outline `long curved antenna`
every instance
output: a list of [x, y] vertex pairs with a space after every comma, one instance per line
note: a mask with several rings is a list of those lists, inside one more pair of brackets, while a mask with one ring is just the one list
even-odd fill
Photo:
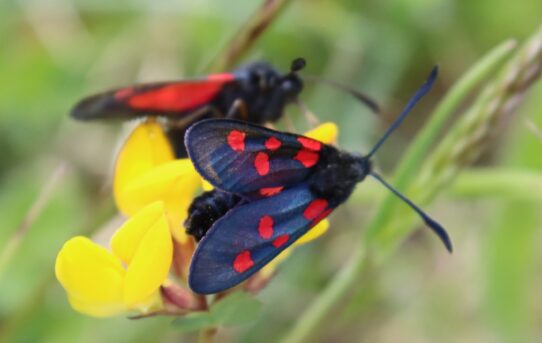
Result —
[[290, 69], [290, 73], [296, 73], [303, 69], [306, 65], [306, 60], [300, 56], [292, 61]]
[[369, 173], [373, 177], [406, 203], [420, 216], [428, 227], [438, 236], [445, 246], [448, 251], [452, 253], [453, 249], [451, 241], [445, 229], [437, 222], [431, 218], [410, 200], [389, 184], [378, 174], [372, 171]]
[[377, 102], [367, 95], [359, 91], [348, 85], [342, 83], [312, 75], [304, 75], [303, 78], [305, 80], [325, 84], [334, 88], [345, 92], [351, 95], [358, 100], [363, 104], [369, 108], [373, 113], [377, 114], [381, 113], [380, 107]]
[[366, 157], [369, 158], [373, 155], [388, 138], [391, 134], [402, 122], [406, 117], [421, 98], [430, 91], [435, 80], [438, 74], [438, 66], [435, 66], [432, 70], [428, 78], [424, 84], [419, 88], [415, 94], [409, 101], [406, 106], [400, 114], [390, 126], [379, 141], [375, 145]]

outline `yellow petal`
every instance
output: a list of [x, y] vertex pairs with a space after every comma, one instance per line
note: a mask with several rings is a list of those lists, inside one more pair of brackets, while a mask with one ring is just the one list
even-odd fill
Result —
[[120, 260], [115, 257], [108, 251], [87, 238], [79, 236], [71, 239], [65, 243], [57, 257], [55, 265], [55, 273], [57, 278], [69, 295], [75, 309], [88, 314], [95, 315], [99, 313], [103, 315], [113, 315], [122, 309], [122, 301], [123, 283], [125, 272]]
[[206, 180], [202, 178], [201, 181], [202, 179], [202, 187], [204, 191], [209, 191], [213, 190], [214, 187], [207, 181]]
[[119, 197], [125, 205], [126, 213], [133, 215], [140, 209], [150, 203], [157, 201], [162, 201], [165, 205], [166, 210], [171, 224], [172, 233], [179, 241], [184, 242], [186, 238], [182, 224], [186, 218], [188, 209], [193, 199], [195, 193], [201, 184], [201, 178], [191, 164], [190, 160], [186, 159], [181, 159], [168, 162], [156, 167], [134, 180], [127, 186]]
[[325, 233], [326, 233], [329, 227], [329, 221], [326, 219], [322, 219], [317, 225], [312, 228], [297, 240], [294, 244], [294, 246], [304, 244], [318, 238], [319, 237]]
[[79, 300], [72, 296], [68, 294], [68, 300], [73, 309], [79, 312], [90, 316], [97, 317], [108, 317], [112, 316], [119, 315], [128, 311], [125, 305], [121, 303], [117, 304], [112, 303], [110, 304], [105, 304], [87, 303], [83, 301]]
[[330, 144], [335, 143], [338, 135], [338, 128], [335, 123], [329, 122], [321, 124], [315, 128], [305, 133], [304, 136], [315, 139], [326, 144]]
[[116, 162], [114, 179], [113, 183], [114, 195], [119, 210], [125, 214], [130, 215], [133, 210], [129, 203], [124, 202], [131, 199], [123, 196], [124, 189], [135, 179], [157, 166], [169, 161], [171, 161], [175, 158], [173, 150], [165, 134], [159, 124], [152, 121], [147, 121], [138, 126], [127, 139], [119, 154]]
[[124, 223], [115, 233], [111, 239], [111, 246], [113, 253], [125, 263], [130, 264], [138, 247], [147, 233], [164, 215], [165, 208], [163, 202], [155, 202], [145, 207]]
[[173, 244], [170, 232], [168, 220], [165, 215], [161, 215], [158, 219], [143, 237], [138, 246], [128, 267], [125, 280], [124, 291], [124, 302], [129, 308], [148, 301], [159, 288], [162, 283], [166, 280], [172, 260], [173, 254]]

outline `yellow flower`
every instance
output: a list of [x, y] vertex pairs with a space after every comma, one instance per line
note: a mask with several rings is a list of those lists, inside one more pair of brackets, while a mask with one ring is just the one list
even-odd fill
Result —
[[317, 140], [325, 144], [332, 144], [336, 143], [336, 141], [338, 134], [338, 128], [335, 123], [330, 122], [326, 122], [304, 133], [304, 136]]
[[124, 223], [111, 239], [111, 251], [96, 244], [86, 237], [78, 236], [71, 239], [64, 244], [56, 259], [55, 272], [57, 278], [66, 291], [70, 303], [75, 310], [88, 315], [99, 317], [111, 316], [135, 310], [144, 312], [161, 305], [159, 294], [160, 285], [166, 280], [173, 258], [173, 244], [163, 202], [155, 202], [145, 207]]
[[[163, 201], [166, 207], [173, 237], [181, 243], [186, 243], [187, 237], [182, 225], [187, 216], [187, 211], [193, 199], [195, 193], [201, 186], [205, 190], [211, 190], [212, 186], [201, 179], [189, 159], [176, 159], [170, 142], [159, 124], [152, 120], [147, 120], [139, 125], [131, 134], [123, 145], [116, 162], [113, 185], [115, 202], [120, 211], [127, 216], [131, 216], [146, 205], [154, 201]], [[332, 143], [336, 140], [338, 129], [334, 123], [325, 123], [304, 134], [328, 144]]]
[[187, 215], [187, 210], [197, 190], [201, 185], [201, 180], [189, 159], [180, 159], [176, 160], [172, 147], [160, 125], [150, 119], [139, 125], [127, 139], [119, 154], [116, 162], [113, 185], [114, 195], [117, 206], [122, 213], [128, 216], [132, 216], [143, 207], [154, 201], [164, 201], [173, 236], [182, 243], [186, 242], [187, 237], [182, 225]]

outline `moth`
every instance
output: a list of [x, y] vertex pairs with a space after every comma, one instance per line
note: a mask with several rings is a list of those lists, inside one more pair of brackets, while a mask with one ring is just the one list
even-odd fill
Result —
[[[286, 106], [297, 101], [305, 85], [298, 74], [306, 65], [304, 58], [298, 58], [292, 61], [290, 70], [286, 73], [282, 74], [271, 65], [264, 62], [250, 63], [233, 72], [211, 74], [198, 79], [145, 83], [111, 90], [87, 97], [78, 102], [71, 111], [71, 117], [80, 120], [107, 119], [131, 119], [141, 117], [157, 117], [166, 118], [166, 128], [178, 157], [185, 157], [184, 137], [187, 127], [199, 120], [211, 118], [227, 118], [241, 120], [259, 124], [276, 121], [282, 117]], [[317, 81], [321, 81], [351, 94], [374, 111], [378, 112], [378, 105], [366, 95], [340, 83], [312, 77]]]
[[367, 155], [353, 154], [304, 136], [272, 130], [253, 124], [234, 120], [220, 119], [210, 119], [196, 123], [188, 129], [185, 139], [188, 154], [198, 172], [215, 187], [214, 191], [204, 194], [193, 203], [186, 226], [201, 239], [193, 256], [189, 276], [189, 285], [196, 293], [209, 294], [219, 292], [237, 285], [259, 270], [348, 199], [356, 185], [368, 177], [374, 178], [405, 202], [423, 219], [425, 223], [442, 241], [451, 253], [452, 247], [450, 239], [444, 228], [388, 183], [373, 168], [372, 157], [392, 133], [403, 121], [414, 106], [431, 88], [439, 70], [435, 67], [427, 80], [410, 100], [406, 107]]

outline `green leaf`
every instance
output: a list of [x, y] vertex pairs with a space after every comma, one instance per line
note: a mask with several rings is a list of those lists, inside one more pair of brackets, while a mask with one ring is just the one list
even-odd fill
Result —
[[248, 323], [256, 319], [260, 315], [262, 308], [262, 303], [247, 293], [245, 292], [236, 292], [226, 297], [215, 304], [211, 308], [211, 312], [217, 325], [231, 326], [240, 325]]
[[213, 317], [210, 312], [194, 312], [182, 317], [177, 319], [172, 322], [172, 326], [176, 329], [181, 331], [188, 332], [196, 331], [208, 328], [215, 326], [215, 322]]

